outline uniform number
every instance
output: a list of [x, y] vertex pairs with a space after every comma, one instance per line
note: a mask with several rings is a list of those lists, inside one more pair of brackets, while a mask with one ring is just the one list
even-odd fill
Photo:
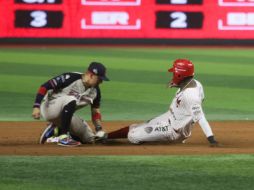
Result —
[[30, 13], [30, 15], [33, 19], [30, 23], [31, 26], [34, 27], [43, 27], [47, 25], [47, 16], [46, 12], [42, 11], [34, 11]]
[[171, 19], [174, 20], [170, 23], [170, 27], [173, 28], [187, 28], [187, 15], [185, 13], [181, 12], [172, 12], [170, 15]]

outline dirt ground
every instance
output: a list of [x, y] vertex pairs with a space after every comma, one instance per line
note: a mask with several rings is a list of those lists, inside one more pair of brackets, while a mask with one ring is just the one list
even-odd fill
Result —
[[[47, 123], [43, 122], [0, 122], [0, 155], [34, 155], [38, 156], [43, 155], [194, 155], [217, 154], [238, 154], [247, 153], [254, 154], [254, 121], [245, 121], [239, 122], [235, 121], [231, 122], [210, 122], [214, 133], [217, 139], [221, 143], [221, 147], [211, 148], [206, 139], [199, 126], [195, 126], [191, 137], [187, 140], [185, 144], [154, 143], [139, 145], [131, 145], [126, 139], [122, 139], [111, 141], [106, 144], [83, 145], [79, 147], [62, 147], [55, 144], [48, 144], [42, 145], [38, 144], [39, 138]], [[112, 122], [104, 122], [104, 127], [107, 132], [109, 132], [127, 125], [134, 123], [130, 121], [121, 121], [119, 122], [116, 121]]]

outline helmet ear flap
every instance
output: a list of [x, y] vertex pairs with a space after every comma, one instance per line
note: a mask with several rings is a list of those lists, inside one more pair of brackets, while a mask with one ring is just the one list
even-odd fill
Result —
[[173, 77], [171, 82], [173, 86], [178, 86], [183, 79], [183, 76], [181, 75], [182, 74], [177, 71], [174, 71], [173, 73]]

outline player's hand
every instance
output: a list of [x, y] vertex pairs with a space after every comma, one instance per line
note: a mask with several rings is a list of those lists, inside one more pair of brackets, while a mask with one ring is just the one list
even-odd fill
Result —
[[95, 141], [96, 141], [99, 142], [97, 141], [102, 142], [106, 142], [108, 136], [106, 132], [102, 130], [100, 130], [96, 132], [95, 137]]
[[36, 119], [40, 119], [40, 108], [35, 107], [34, 109], [33, 107], [32, 116], [35, 120]]
[[210, 147], [218, 147], [221, 145], [215, 140], [214, 136], [211, 136], [207, 138], [210, 144]]

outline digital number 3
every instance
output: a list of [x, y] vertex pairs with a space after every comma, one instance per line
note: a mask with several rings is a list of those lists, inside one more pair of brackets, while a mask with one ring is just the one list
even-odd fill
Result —
[[30, 15], [33, 19], [30, 23], [31, 26], [36, 27], [43, 27], [47, 25], [47, 16], [46, 12], [42, 11], [32, 11]]

